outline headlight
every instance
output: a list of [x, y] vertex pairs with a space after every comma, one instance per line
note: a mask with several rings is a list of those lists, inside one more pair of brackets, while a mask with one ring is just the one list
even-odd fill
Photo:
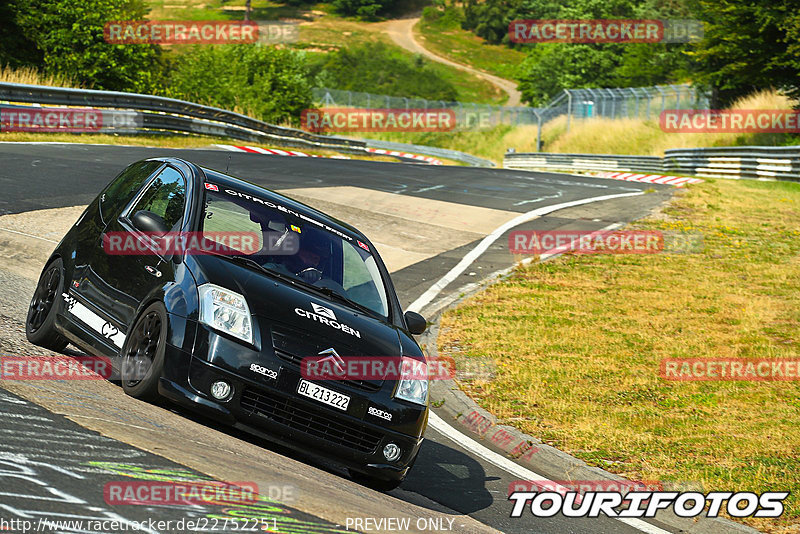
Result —
[[253, 333], [251, 317], [248, 305], [244, 297], [237, 293], [212, 284], [204, 284], [198, 288], [200, 304], [200, 322], [205, 324], [215, 329], [231, 335], [253, 345]]
[[416, 359], [403, 356], [401, 366], [402, 372], [395, 397], [401, 399], [422, 405], [427, 405], [428, 399], [428, 383], [427, 364], [423, 361]]

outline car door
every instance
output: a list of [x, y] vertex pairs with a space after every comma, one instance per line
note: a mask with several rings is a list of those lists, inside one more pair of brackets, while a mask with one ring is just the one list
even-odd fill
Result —
[[[117, 217], [108, 222], [104, 236], [99, 241], [95, 249], [87, 278], [92, 287], [91, 294], [86, 293], [96, 307], [107, 316], [108, 322], [101, 334], [119, 349], [128, 327], [133, 321], [140, 304], [149, 295], [157, 294], [175, 279], [175, 263], [163, 254], [155, 242], [149, 247], [148, 236], [136, 228], [131, 219], [137, 211], [149, 211], [162, 219], [171, 232], [180, 232], [184, 223], [187, 210], [187, 179], [177, 168], [168, 165], [159, 171]], [[110, 236], [123, 238], [121, 246], [109, 247]], [[134, 248], [125, 244], [136, 243]]]

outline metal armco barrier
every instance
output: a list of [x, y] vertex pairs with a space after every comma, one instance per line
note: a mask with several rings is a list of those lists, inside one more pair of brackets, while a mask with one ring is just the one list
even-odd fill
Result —
[[448, 149], [433, 147], [409, 144], [367, 139], [366, 142], [368, 147], [396, 151], [401, 151], [420, 154], [440, 158], [449, 159], [462, 162], [472, 166], [481, 167], [496, 167], [495, 163], [491, 161], [458, 151]]
[[656, 156], [634, 156], [590, 154], [532, 153], [506, 153], [503, 167], [522, 170], [529, 169], [593, 170], [633, 172], [663, 172], [663, 158]]
[[126, 134], [154, 134], [170, 132], [178, 132], [219, 136], [247, 141], [268, 142], [291, 146], [299, 146], [362, 151], [366, 145], [363, 141], [334, 137], [317, 135], [295, 129], [276, 126], [233, 112], [174, 99], [143, 94], [87, 90], [7, 83], [0, 83], [0, 100], [15, 104], [23, 103], [50, 106], [68, 106], [99, 109], [111, 108], [119, 111], [136, 112], [141, 115], [135, 119], [136, 127], [127, 126], [117, 129], [107, 127], [102, 131]]
[[[64, 106], [101, 110], [103, 119], [99, 132], [127, 135], [145, 134], [150, 135], [182, 133], [204, 135], [293, 147], [314, 147], [354, 153], [364, 152], [367, 146], [415, 153], [454, 160], [477, 166], [495, 166], [492, 162], [457, 151], [409, 144], [380, 142], [319, 135], [296, 129], [276, 126], [233, 112], [180, 100], [143, 94], [63, 88], [0, 82], [0, 107], [15, 113], [27, 109], [32, 113], [38, 109], [48, 109], [40, 106]], [[9, 121], [0, 116], [0, 131], [5, 131]], [[16, 131], [36, 131], [47, 132], [55, 130], [37, 129], [20, 130], [18, 126]], [[85, 129], [85, 133], [96, 131]]]
[[618, 171], [625, 172], [647, 172], [721, 178], [800, 181], [800, 147], [721, 147], [717, 148], [679, 149], [667, 150], [664, 157], [648, 156], [594, 154], [522, 153], [507, 153], [504, 158], [504, 168], [527, 170], [537, 169]]
[[750, 146], [746, 147], [729, 147], [698, 149], [680, 149], [666, 150], [664, 158], [664, 170], [671, 173], [696, 175], [706, 177], [738, 178], [768, 180], [781, 180], [800, 181], [800, 147], [795, 146], [779, 147], [767, 147]]

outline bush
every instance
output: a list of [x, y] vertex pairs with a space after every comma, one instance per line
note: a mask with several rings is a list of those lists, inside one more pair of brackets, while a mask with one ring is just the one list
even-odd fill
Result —
[[315, 68], [320, 72], [324, 85], [333, 89], [357, 91], [398, 96], [423, 98], [433, 100], [456, 100], [457, 92], [454, 86], [442, 78], [420, 56], [411, 61], [401, 54], [394, 53], [386, 44], [377, 43], [343, 49], [325, 56]]
[[168, 81], [167, 96], [241, 112], [262, 120], [272, 122], [297, 122], [302, 110], [311, 107], [314, 81], [303, 53], [271, 47], [242, 44], [244, 45], [199, 46], [179, 57], [175, 63]]
[[376, 18], [378, 14], [384, 13], [388, 10], [394, 7], [395, 0], [334, 0], [333, 5], [336, 11], [344, 15], [357, 16], [368, 19], [372, 19]]

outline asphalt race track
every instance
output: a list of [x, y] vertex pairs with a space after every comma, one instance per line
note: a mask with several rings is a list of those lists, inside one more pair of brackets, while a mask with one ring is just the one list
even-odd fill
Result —
[[[283, 449], [170, 406], [152, 406], [127, 397], [116, 384], [104, 381], [0, 382], [0, 526], [9, 519], [114, 518], [128, 522], [154, 519], [217, 518], [206, 530], [228, 531], [220, 518], [237, 517], [237, 510], [220, 506], [143, 506], [106, 503], [103, 490], [107, 483], [124, 480], [254, 481], [264, 497], [247, 512], [267, 519], [266, 526], [280, 532], [398, 532], [397, 524], [376, 521], [389, 518], [410, 518], [410, 526], [402, 531], [429, 532], [659, 533], [676, 531], [660, 523], [636, 527], [612, 519], [510, 518], [509, 483], [519, 478], [430, 427], [416, 466], [400, 488], [384, 495], [351, 482], [339, 467]], [[648, 191], [642, 194], [561, 209], [523, 224], [516, 229], [561, 229], [594, 230], [644, 217], [672, 195], [672, 187], [560, 174], [348, 160], [269, 156], [213, 150], [181, 150], [111, 146], [0, 143], [0, 334], [0, 355], [45, 354], [24, 340], [24, 314], [44, 260], [34, 261], [8, 244], [27, 237], [52, 250], [53, 238], [34, 237], [46, 233], [9, 229], [5, 215], [28, 214], [36, 221], [36, 211], [85, 205], [127, 164], [150, 156], [176, 156], [235, 175], [271, 189], [312, 191], [304, 201], [313, 205], [313, 189], [328, 188], [345, 196], [358, 187], [351, 209], [358, 218], [377, 208], [368, 199], [395, 196], [410, 209], [408, 218], [398, 214], [392, 233], [408, 233], [408, 244], [440, 222], [413, 215], [417, 205], [452, 206], [453, 212], [486, 213], [487, 220], [465, 221], [473, 225], [451, 241], [447, 232], [440, 232], [425, 258], [393, 271], [392, 277], [403, 305], [408, 306], [463, 259], [496, 225], [487, 217], [521, 214], [540, 208], [595, 197]], [[505, 233], [450, 283], [422, 311], [431, 310], [466, 285], [512, 265]], [[548, 465], [530, 467], [548, 476]], [[168, 532], [151, 526], [150, 531]]]

